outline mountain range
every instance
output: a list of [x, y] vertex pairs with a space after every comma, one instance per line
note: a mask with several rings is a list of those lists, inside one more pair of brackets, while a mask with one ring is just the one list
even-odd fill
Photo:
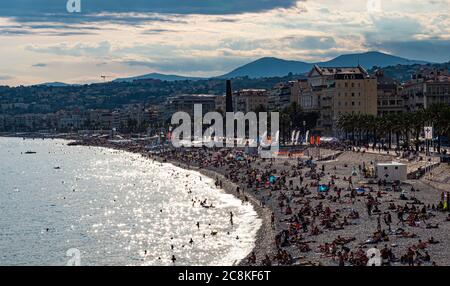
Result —
[[[220, 76], [212, 77], [218, 79], [226, 79], [247, 77], [252, 78], [277, 77], [282, 77], [291, 73], [295, 75], [303, 75], [311, 70], [312, 67], [316, 64], [323, 67], [348, 67], [360, 65], [368, 70], [375, 66], [385, 68], [383, 67], [402, 65], [418, 65], [429, 64], [429, 62], [404, 58], [397, 56], [379, 52], [373, 51], [362, 53], [341, 55], [331, 60], [322, 62], [311, 63], [307, 62], [281, 59], [273, 57], [264, 57], [239, 67], [228, 73]], [[112, 82], [131, 82], [135, 80], [152, 79], [164, 81], [184, 81], [186, 80], [195, 81], [209, 78], [204, 78], [167, 74], [153, 73], [143, 75], [125, 78], [118, 78]], [[55, 82], [53, 83], [45, 83], [40, 85], [50, 86], [54, 87], [69, 86], [69, 84]]]
[[[258, 78], [267, 77], [280, 77], [288, 75], [289, 73], [296, 74], [304, 74], [310, 71], [312, 67], [316, 64], [323, 67], [347, 67], [360, 65], [367, 69], [371, 69], [375, 66], [379, 67], [383, 67], [401, 65], [426, 64], [429, 62], [424, 61], [408, 59], [379, 52], [370, 52], [355, 54], [348, 54], [339, 56], [329, 61], [310, 63], [301, 61], [287, 60], [271, 57], [264, 57], [252, 62], [237, 68], [230, 72], [221, 76], [214, 77], [221, 79], [228, 79], [240, 77]], [[128, 78], [116, 79], [115, 82], [129, 82], [140, 79], [154, 79], [166, 81], [195, 80], [200, 80], [205, 78], [188, 77], [175, 75], [168, 75], [157, 73], [150, 74]]]
[[379, 52], [365, 52], [367, 53], [341, 55], [329, 61], [322, 62], [310, 63], [299, 61], [291, 61], [269, 57], [260, 59], [238, 68], [220, 77], [221, 78], [234, 78], [247, 76], [253, 78], [263, 77], [284, 76], [290, 73], [297, 74], [303, 74], [309, 72], [313, 66], [316, 64], [322, 67], [350, 67], [360, 65], [366, 69], [370, 69], [375, 66], [379, 67], [383, 67], [399, 65], [426, 64], [428, 63], [424, 61], [412, 60]]
[[61, 87], [74, 86], [78, 86], [75, 84], [69, 84], [61, 82], [49, 82], [47, 83], [38, 84], [35, 86], [39, 86], [56, 87]]
[[158, 73], [151, 73], [149, 74], [126, 78], [119, 78], [113, 81], [116, 82], [131, 82], [135, 80], [150, 79], [152, 79], [164, 81], [173, 81], [194, 80], [200, 80], [205, 78], [194, 77], [190, 77], [175, 75], [169, 75]]

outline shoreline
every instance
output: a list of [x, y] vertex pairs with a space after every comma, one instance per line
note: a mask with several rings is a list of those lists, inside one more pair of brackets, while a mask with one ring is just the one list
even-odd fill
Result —
[[[257, 232], [255, 239], [254, 246], [252, 250], [256, 255], [258, 257], [263, 257], [267, 254], [272, 254], [276, 251], [271, 242], [275, 240], [275, 232], [271, 225], [271, 219], [272, 211], [266, 207], [262, 207], [259, 200], [251, 194], [245, 192], [245, 195], [260, 219], [261, 219], [261, 225]], [[158, 159], [152, 158], [159, 162], [164, 163], [168, 163], [186, 170], [193, 170], [214, 180], [219, 179], [223, 184], [221, 190], [228, 194], [232, 195], [242, 201], [242, 197], [236, 193], [237, 187], [243, 188], [225, 178], [224, 175], [212, 170], [204, 169], [188, 165], [182, 162], [161, 160], [162, 158], [158, 157]], [[236, 265], [241, 266], [245, 266], [249, 265], [247, 261], [251, 254], [251, 252]]]

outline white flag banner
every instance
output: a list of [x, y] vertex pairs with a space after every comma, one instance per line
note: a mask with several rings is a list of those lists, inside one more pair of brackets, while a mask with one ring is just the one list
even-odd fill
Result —
[[425, 135], [425, 139], [430, 140], [434, 139], [433, 138], [433, 127], [425, 127], [424, 129]]

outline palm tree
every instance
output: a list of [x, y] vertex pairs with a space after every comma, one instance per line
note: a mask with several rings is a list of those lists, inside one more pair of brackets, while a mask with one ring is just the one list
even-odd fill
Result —
[[285, 144], [286, 140], [287, 137], [292, 127], [291, 122], [291, 120], [289, 114], [286, 112], [282, 112], [280, 116], [281, 133], [280, 136], [282, 140], [283, 144]]
[[[395, 134], [396, 140], [397, 148], [401, 147], [401, 140], [403, 139], [403, 147], [410, 147], [410, 136], [413, 136], [416, 151], [420, 151], [420, 135], [423, 131], [423, 126], [428, 125], [433, 126], [438, 140], [437, 147], [437, 151], [441, 152], [441, 140], [442, 136], [450, 136], [450, 106], [446, 105], [434, 105], [429, 108], [412, 113], [389, 114], [383, 117], [377, 117], [372, 115], [354, 114], [343, 114], [338, 118], [337, 127], [345, 133], [345, 137], [347, 140], [351, 132], [353, 145], [361, 144], [364, 137], [364, 142], [368, 144], [372, 141], [374, 148], [381, 139], [384, 148], [384, 142], [383, 138], [387, 140], [389, 149], [392, 149], [392, 134]], [[354, 139], [357, 134], [358, 140]]]
[[423, 128], [428, 116], [426, 111], [425, 110], [421, 110], [414, 113], [405, 114], [405, 116], [407, 120], [408, 121], [413, 133], [415, 136], [415, 148], [417, 152], [420, 150], [420, 135], [423, 130]]
[[404, 124], [403, 126], [404, 117], [403, 113], [401, 114], [395, 114], [390, 118], [391, 120], [392, 131], [396, 136], [396, 147], [397, 149], [400, 148], [400, 141], [402, 134], [404, 130]]
[[366, 144], [369, 144], [371, 138], [373, 141], [373, 147], [375, 148], [377, 141], [377, 135], [378, 121], [376, 116], [372, 115], [364, 115], [363, 118], [363, 122], [366, 133]]
[[373, 133], [373, 148], [376, 148], [378, 142], [385, 134], [384, 128], [385, 122], [385, 120], [381, 117], [371, 116], [371, 121]]
[[386, 131], [388, 135], [388, 148], [391, 149], [392, 149], [392, 138], [393, 133], [396, 133], [397, 129], [396, 130], [395, 122], [397, 121], [398, 115], [396, 114], [392, 114], [392, 113], [387, 115], [384, 117], [384, 126]]
[[[353, 115], [351, 114], [342, 114], [338, 119], [337, 125], [340, 130], [344, 131], [346, 140], [348, 140], [349, 133], [351, 132], [354, 134], [355, 126], [355, 119]], [[354, 135], [351, 135], [353, 136], [353, 145], [354, 143]]]
[[450, 107], [446, 105], [442, 105], [434, 104], [428, 108], [427, 112], [428, 112], [428, 122], [434, 126], [435, 133], [437, 136], [437, 151], [440, 152], [441, 150], [441, 144], [442, 136], [448, 135], [450, 128]]

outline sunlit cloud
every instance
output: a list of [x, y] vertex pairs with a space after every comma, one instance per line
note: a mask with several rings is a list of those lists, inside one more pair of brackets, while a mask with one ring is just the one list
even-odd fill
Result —
[[[341, 54], [378, 50], [414, 59], [442, 62], [450, 60], [450, 37], [449, 0], [414, 1], [410, 0], [381, 1], [381, 11], [374, 12], [368, 9], [366, 0], [267, 1], [223, 1], [221, 5], [216, 1], [152, 1], [157, 5], [151, 8], [135, 0], [124, 6], [122, 1], [90, 1], [83, 15], [69, 15], [62, 10], [51, 15], [44, 14], [43, 9], [61, 9], [55, 6], [44, 6], [25, 13], [16, 11], [13, 0], [0, 9], [0, 32], [2, 63], [0, 74], [8, 74], [9, 78], [0, 78], [1, 82], [15, 85], [36, 83], [45, 81], [84, 82], [98, 81], [101, 74], [123, 77], [153, 72], [199, 76], [215, 76], [223, 74], [241, 65], [265, 56], [312, 62], [328, 60]], [[38, 72], [44, 68], [33, 67], [37, 63], [45, 63], [45, 74]]]

